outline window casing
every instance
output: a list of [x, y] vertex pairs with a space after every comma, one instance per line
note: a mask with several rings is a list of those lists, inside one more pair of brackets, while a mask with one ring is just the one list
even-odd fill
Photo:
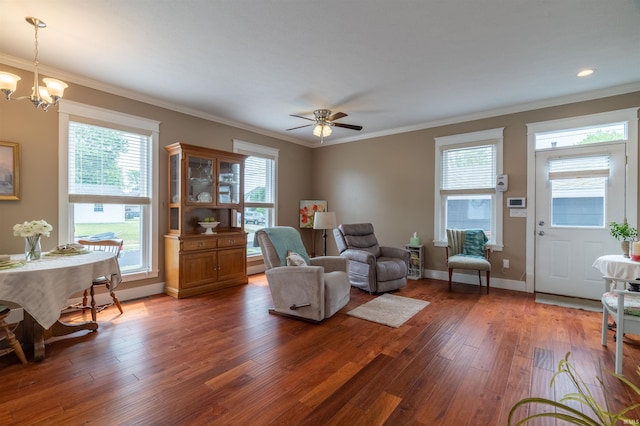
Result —
[[438, 246], [446, 246], [446, 228], [479, 228], [485, 231], [494, 250], [502, 250], [502, 192], [496, 190], [496, 176], [502, 173], [503, 143], [503, 128], [436, 138], [435, 174], [434, 209], [434, 243]]
[[234, 152], [249, 156], [245, 161], [244, 174], [244, 193], [245, 197], [243, 217], [245, 230], [247, 234], [247, 256], [257, 256], [261, 255], [260, 247], [254, 247], [255, 230], [265, 227], [277, 226], [276, 218], [277, 194], [276, 187], [278, 150], [238, 140], [234, 140], [233, 146]]
[[159, 160], [158, 156], [159, 122], [81, 104], [67, 100], [59, 106], [60, 140], [59, 171], [59, 227], [60, 243], [74, 241], [81, 237], [108, 238], [120, 238], [124, 240], [123, 252], [118, 260], [125, 281], [154, 277], [158, 275], [158, 239], [152, 236], [158, 234], [158, 174], [156, 165]]

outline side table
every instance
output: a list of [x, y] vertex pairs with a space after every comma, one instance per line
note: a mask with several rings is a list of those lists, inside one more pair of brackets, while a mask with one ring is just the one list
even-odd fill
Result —
[[424, 245], [417, 245], [406, 244], [405, 249], [409, 252], [411, 256], [409, 262], [408, 279], [416, 280], [421, 279], [423, 275], [424, 253]]

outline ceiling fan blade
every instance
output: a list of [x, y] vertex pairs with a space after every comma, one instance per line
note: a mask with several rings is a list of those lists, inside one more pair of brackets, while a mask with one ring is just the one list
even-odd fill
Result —
[[317, 120], [313, 119], [306, 117], [298, 115], [292, 114], [290, 114], [290, 116], [300, 118], [311, 121], [315, 121]]
[[311, 126], [314, 124], [307, 124], [309, 125], [305, 125], [292, 128], [286, 129], [288, 131], [297, 129]]
[[333, 121], [344, 117], [348, 116], [348, 114], [341, 112], [337, 112], [333, 114], [328, 118], [329, 121]]
[[331, 123], [336, 127], [340, 127], [359, 131], [363, 129], [363, 127], [358, 125], [354, 125], [339, 123]]

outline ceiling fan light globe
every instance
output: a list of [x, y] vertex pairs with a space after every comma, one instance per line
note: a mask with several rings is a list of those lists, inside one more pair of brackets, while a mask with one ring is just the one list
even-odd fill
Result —
[[331, 127], [328, 125], [321, 124], [317, 124], [314, 128], [313, 133], [315, 136], [320, 137], [326, 137], [330, 135], [331, 135], [332, 131]]

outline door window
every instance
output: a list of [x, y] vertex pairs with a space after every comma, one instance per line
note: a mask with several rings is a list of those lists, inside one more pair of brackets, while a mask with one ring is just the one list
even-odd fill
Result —
[[598, 227], [603, 228], [606, 222], [605, 211], [607, 180], [609, 176], [609, 155], [599, 155], [595, 156], [563, 157], [551, 159], [548, 163], [549, 179], [551, 186], [551, 226]]

